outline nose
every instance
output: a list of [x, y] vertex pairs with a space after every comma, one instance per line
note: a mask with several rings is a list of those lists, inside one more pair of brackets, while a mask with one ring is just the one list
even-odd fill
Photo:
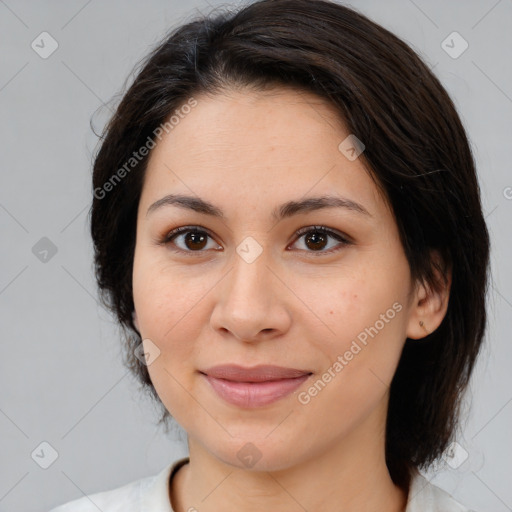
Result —
[[225, 336], [231, 335], [242, 342], [252, 343], [281, 335], [289, 329], [291, 321], [291, 316], [287, 300], [287, 288], [274, 270], [269, 265], [269, 260], [262, 254], [254, 261], [249, 263], [235, 253], [233, 265], [228, 273], [215, 290], [216, 295], [215, 302], [210, 321], [213, 329]]

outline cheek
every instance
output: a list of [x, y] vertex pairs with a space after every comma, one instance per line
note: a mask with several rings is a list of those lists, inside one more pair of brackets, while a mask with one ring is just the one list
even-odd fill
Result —
[[[202, 271], [196, 267], [178, 269], [161, 260], [150, 260], [136, 257], [134, 262], [133, 283], [133, 297], [142, 339], [148, 338], [159, 348], [159, 357], [148, 368], [153, 383], [161, 398], [172, 397], [173, 404], [179, 404], [184, 389], [192, 389], [194, 375], [194, 362], [198, 360], [200, 347], [196, 340], [202, 339], [202, 331], [208, 326], [209, 312], [208, 295], [218, 282], [218, 275]], [[170, 401], [166, 401], [166, 405], [170, 405]]]
[[175, 338], [177, 333], [185, 329], [194, 328], [195, 323], [190, 320], [196, 313], [196, 307], [204, 294], [203, 289], [208, 283], [198, 281], [197, 272], [195, 278], [190, 271], [180, 271], [170, 265], [163, 258], [151, 257], [150, 251], [141, 250], [135, 253], [133, 272], [133, 299], [142, 336], [156, 339], [165, 346]]
[[134, 287], [134, 301], [141, 333], [143, 337], [152, 339], [158, 346], [164, 355], [171, 352], [176, 356], [180, 352], [189, 353], [194, 346], [193, 340], [197, 338], [200, 327], [200, 323], [194, 319], [201, 313], [200, 305], [201, 293], [178, 293], [175, 285], [162, 279], [152, 280], [148, 279], [143, 286]]
[[396, 369], [404, 342], [403, 329], [405, 306], [396, 298], [400, 296], [396, 287], [392, 288], [386, 280], [376, 281], [363, 278], [344, 282], [344, 287], [328, 294], [320, 294], [316, 303], [329, 329], [327, 336], [320, 336], [318, 330], [310, 329], [310, 338], [325, 356], [324, 365], [310, 386], [304, 390], [299, 399], [309, 417], [328, 418], [329, 430], [333, 436], [339, 433], [340, 428], [349, 430], [383, 402]]
[[[367, 327], [372, 325], [379, 320], [381, 314], [385, 314], [402, 296], [401, 289], [387, 279], [380, 279], [373, 277], [368, 270], [358, 273], [353, 272], [349, 275], [343, 275], [340, 270], [337, 276], [333, 274], [322, 279], [302, 281], [295, 279], [294, 290], [305, 306], [297, 309], [300, 315], [297, 323], [307, 322], [312, 330], [314, 325], [322, 331], [322, 336], [312, 336], [313, 340], [320, 340], [333, 348], [343, 347], [344, 343], [353, 339]], [[389, 316], [396, 318], [395, 311], [391, 310]]]
[[368, 380], [373, 381], [380, 379], [385, 383], [390, 383], [398, 362], [405, 339], [406, 319], [406, 307], [405, 300], [408, 281], [401, 265], [395, 267], [395, 272], [381, 272], [377, 266], [365, 265], [364, 268], [344, 275], [340, 272], [337, 277], [333, 275], [323, 283], [316, 280], [315, 286], [306, 285], [299, 291], [300, 295], [308, 298], [309, 313], [299, 322], [307, 322], [308, 337], [325, 356], [326, 369], [332, 366], [342, 356], [343, 371], [333, 373], [344, 374], [347, 379], [356, 379], [364, 389]]
[[179, 286], [176, 282], [178, 278], [175, 273], [165, 271], [157, 265], [139, 266], [134, 263], [133, 288], [134, 302], [141, 334], [143, 339], [150, 339], [157, 347], [158, 355], [148, 367], [148, 371], [155, 390], [168, 411], [174, 417], [181, 420], [184, 414], [190, 407], [190, 397], [186, 390], [192, 389], [194, 373], [191, 365], [196, 359], [198, 347], [194, 341], [200, 337], [201, 322], [198, 317], [203, 313], [201, 299], [205, 292], [202, 287], [190, 285], [185, 277], [179, 277]]

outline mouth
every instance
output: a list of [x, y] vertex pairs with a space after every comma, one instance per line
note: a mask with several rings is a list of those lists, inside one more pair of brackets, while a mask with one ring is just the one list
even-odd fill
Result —
[[230, 404], [245, 408], [252, 408], [259, 407], [273, 403], [289, 395], [305, 382], [313, 373], [308, 370], [302, 370], [269, 365], [262, 365], [250, 368], [236, 365], [221, 365], [199, 372], [219, 397]]

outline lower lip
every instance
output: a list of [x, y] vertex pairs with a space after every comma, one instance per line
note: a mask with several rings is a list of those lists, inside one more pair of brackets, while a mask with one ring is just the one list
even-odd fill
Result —
[[216, 393], [228, 403], [241, 407], [250, 408], [254, 408], [266, 405], [274, 402], [290, 394], [294, 391], [311, 376], [305, 375], [300, 377], [253, 383], [229, 381], [224, 379], [215, 378], [208, 375], [202, 374], [206, 379]]

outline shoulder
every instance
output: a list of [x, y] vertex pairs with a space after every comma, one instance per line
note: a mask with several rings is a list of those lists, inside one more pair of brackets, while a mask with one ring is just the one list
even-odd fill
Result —
[[133, 481], [117, 488], [84, 496], [53, 508], [50, 512], [96, 512], [100, 511], [105, 512], [139, 512], [143, 510], [156, 510], [164, 512], [172, 512], [169, 497], [169, 479], [176, 470], [190, 460], [186, 457], [177, 460], [163, 468], [158, 474]]
[[433, 484], [418, 472], [413, 475], [410, 486], [406, 510], [405, 512], [474, 512], [469, 509], [454, 499], [448, 492]]
[[142, 490], [146, 487], [154, 477], [147, 477], [129, 483], [117, 488], [101, 492], [94, 493], [68, 502], [54, 508], [50, 512], [96, 512], [100, 510], [104, 512], [114, 512], [121, 511], [130, 512], [140, 510], [139, 504]]

